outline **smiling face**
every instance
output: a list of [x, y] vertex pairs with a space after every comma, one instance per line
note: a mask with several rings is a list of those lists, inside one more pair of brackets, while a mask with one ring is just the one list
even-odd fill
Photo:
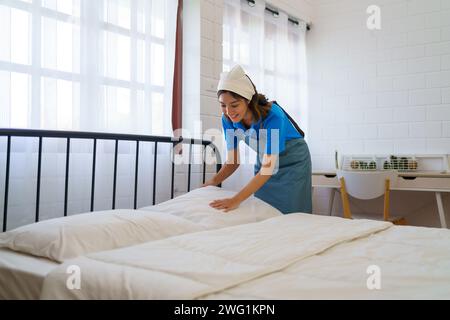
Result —
[[242, 98], [237, 98], [228, 92], [224, 92], [218, 97], [223, 113], [228, 116], [233, 123], [237, 123], [248, 118], [248, 101]]

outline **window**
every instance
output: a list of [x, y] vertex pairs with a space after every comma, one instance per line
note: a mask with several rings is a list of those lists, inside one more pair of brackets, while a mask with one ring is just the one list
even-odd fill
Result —
[[[236, 64], [242, 65], [257, 87], [258, 92], [265, 94], [269, 100], [276, 100], [299, 124], [303, 130], [307, 132], [307, 106], [305, 38], [306, 24], [300, 22], [298, 26], [289, 21], [287, 14], [280, 12], [276, 18], [265, 9], [267, 4], [261, 0], [256, 0], [254, 6], [250, 7], [247, 0], [224, 0], [223, 49], [223, 70], [228, 71]], [[257, 157], [253, 151], [240, 144], [241, 160], [246, 157], [249, 161], [240, 166], [237, 172], [223, 183], [224, 185], [237, 191], [243, 187], [243, 181], [248, 181], [253, 175], [253, 166], [251, 162]]]
[[[0, 127], [66, 130], [99, 131], [163, 135], [171, 135], [172, 80], [174, 56], [177, 0], [1, 0], [0, 5]], [[36, 176], [38, 140], [33, 138], [12, 138], [8, 229], [33, 222], [37, 180]], [[66, 160], [66, 140], [51, 138], [43, 141], [40, 205], [41, 219], [60, 216], [63, 209]], [[72, 139], [70, 146], [70, 174], [68, 214], [90, 211], [90, 168], [86, 163], [92, 163], [93, 141]], [[94, 210], [111, 209], [114, 141], [98, 141], [97, 154], [96, 181]], [[135, 146], [133, 142], [121, 142], [119, 146], [118, 167], [118, 183], [116, 208], [129, 208], [133, 202]], [[142, 165], [139, 170], [142, 186], [139, 206], [150, 205], [152, 160], [153, 144], [141, 143], [140, 159], [150, 159], [148, 165]], [[169, 192], [167, 176], [170, 169], [169, 148], [158, 147], [159, 159], [165, 159], [164, 163], [158, 163], [158, 185]], [[4, 191], [6, 160], [6, 137], [0, 137], [0, 193]], [[158, 191], [158, 197], [166, 199], [171, 196]], [[3, 210], [3, 197], [0, 197], [0, 209]]]
[[6, 103], [0, 105], [0, 127], [86, 130], [154, 134], [170, 134], [170, 122], [172, 82], [172, 70], [175, 33], [176, 1], [126, 0], [4, 0], [0, 5], [0, 18], [2, 22], [0, 33], [0, 94]]
[[223, 70], [228, 71], [235, 63], [243, 66], [254, 82], [259, 92], [266, 94], [270, 100], [277, 100], [299, 122], [302, 127], [306, 127], [307, 116], [306, 109], [306, 69], [305, 38], [306, 24], [300, 22], [298, 26], [289, 21], [287, 14], [281, 12], [275, 17], [265, 9], [267, 4], [263, 1], [256, 1], [255, 6], [250, 7], [246, 1], [226, 0], [224, 8], [223, 47]]

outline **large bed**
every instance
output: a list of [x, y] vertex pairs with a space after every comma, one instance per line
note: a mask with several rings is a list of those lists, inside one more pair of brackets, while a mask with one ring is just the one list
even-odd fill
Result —
[[[96, 211], [42, 221], [32, 224], [11, 230], [0, 234], [0, 299], [450, 299], [450, 230], [404, 226], [396, 226], [388, 222], [368, 220], [354, 220], [301, 213], [283, 215], [276, 209], [256, 198], [249, 198], [237, 209], [225, 214], [208, 206], [211, 200], [233, 196], [234, 192], [217, 187], [207, 187], [194, 190], [150, 207]], [[39, 132], [19, 131], [32, 137]]]
[[9, 231], [0, 235], [0, 299], [39, 299], [42, 286], [47, 275], [67, 260], [83, 255], [116, 248], [130, 247], [137, 244], [146, 243], [179, 235], [223, 228], [260, 221], [282, 215], [279, 211], [259, 199], [251, 198], [245, 201], [239, 209], [226, 215], [210, 207], [209, 203], [214, 199], [232, 196], [234, 192], [211, 186], [194, 190], [186, 194], [156, 205], [137, 209], [121, 209], [88, 213], [48, 220]]
[[[48, 273], [67, 259], [90, 253], [129, 246], [183, 234], [260, 221], [281, 214], [278, 210], [256, 198], [248, 199], [239, 210], [225, 216], [209, 206], [210, 201], [231, 196], [235, 193], [216, 187], [201, 188], [175, 198], [175, 155], [183, 151], [191, 161], [195, 156], [194, 151], [201, 151], [203, 160], [201, 166], [197, 166], [197, 178], [204, 182], [207, 174], [220, 169], [220, 158], [215, 145], [208, 140], [104, 133], [55, 131], [17, 129], [0, 129], [0, 137], [6, 142], [0, 152], [5, 164], [4, 171], [0, 172], [4, 184], [0, 183], [0, 192], [4, 201], [0, 206], [3, 212], [2, 221], [3, 231], [0, 235], [0, 299], [38, 299], [44, 280]], [[18, 211], [11, 210], [9, 203], [11, 196], [10, 185], [11, 168], [18, 152], [23, 152], [23, 148], [14, 145], [28, 140], [35, 141], [37, 145], [36, 162], [36, 197], [35, 208], [29, 212], [35, 217], [35, 223], [11, 229], [8, 223]], [[46, 140], [63, 139], [66, 145], [65, 154], [65, 173], [64, 208], [59, 218], [49, 219], [42, 218], [44, 212], [41, 200], [45, 185], [42, 181], [45, 155], [43, 146]], [[70, 147], [73, 140], [81, 140], [92, 144], [92, 166], [84, 165], [84, 169], [91, 174], [90, 212], [69, 212], [68, 207], [70, 200], [69, 185], [71, 158], [75, 157]], [[95, 210], [96, 188], [99, 179], [97, 170], [103, 165], [100, 161], [98, 145], [102, 141], [115, 141], [114, 155], [112, 199], [111, 210]], [[126, 209], [116, 209], [117, 190], [119, 189], [119, 142], [135, 143], [135, 166], [131, 174], [134, 180], [134, 208]], [[171, 171], [163, 171], [170, 183], [163, 183], [158, 187], [156, 176], [158, 156], [167, 151], [156, 151], [167, 145], [172, 147], [170, 155], [165, 155], [166, 160], [172, 158]], [[153, 168], [152, 186], [147, 183], [139, 184], [139, 162]], [[185, 168], [187, 191], [192, 190], [194, 183], [193, 166], [190, 162]], [[142, 202], [153, 203], [152, 206], [137, 208], [139, 190], [145, 188], [150, 198]], [[145, 144], [152, 145], [152, 163], [143, 157], [138, 149]], [[170, 199], [156, 204], [157, 190], [170, 195]], [[163, 190], [164, 186], [170, 186], [170, 190]], [[208, 154], [212, 159], [208, 163]]]
[[[316, 216], [300, 213], [276, 217], [260, 222], [178, 236], [125, 248], [83, 256], [66, 262], [49, 273], [44, 282], [41, 298], [46, 299], [307, 299], [450, 299], [450, 230], [397, 226], [388, 223], [366, 220], [349, 220], [341, 218]], [[82, 271], [80, 289], [72, 290], [67, 287], [67, 266], [79, 266]]]

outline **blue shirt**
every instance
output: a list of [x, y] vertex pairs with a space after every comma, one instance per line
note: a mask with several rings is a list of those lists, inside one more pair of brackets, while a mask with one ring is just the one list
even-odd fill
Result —
[[[269, 154], [279, 154], [285, 150], [285, 142], [292, 139], [303, 138], [290, 121], [280, 106], [273, 102], [270, 110], [266, 118], [253, 123], [251, 125], [248, 129], [240, 122], [235, 124], [224, 115], [222, 115], [222, 123], [228, 150], [236, 149], [238, 145], [239, 140], [245, 140], [248, 144], [250, 138], [259, 140], [260, 136], [266, 138], [266, 144], [264, 153]], [[278, 140], [278, 148], [271, 143]], [[273, 131], [270, 129], [278, 129], [277, 131]], [[265, 129], [264, 131], [260, 132], [261, 129]]]

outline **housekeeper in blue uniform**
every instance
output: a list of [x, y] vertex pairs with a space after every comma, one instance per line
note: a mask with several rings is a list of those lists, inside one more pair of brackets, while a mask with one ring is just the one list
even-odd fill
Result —
[[227, 147], [227, 160], [218, 173], [203, 186], [218, 185], [235, 172], [239, 165], [238, 142], [243, 139], [258, 155], [254, 169], [255, 175], [244, 188], [237, 193], [234, 197], [226, 199], [217, 199], [209, 204], [213, 207], [226, 212], [237, 208], [241, 202], [253, 194], [286, 214], [296, 212], [312, 213], [311, 159], [308, 147], [304, 139], [304, 133], [295, 122], [276, 101], [269, 102], [263, 94], [258, 93], [254, 84], [238, 64], [231, 70], [222, 74], [219, 82], [217, 95], [223, 112], [222, 121]]

